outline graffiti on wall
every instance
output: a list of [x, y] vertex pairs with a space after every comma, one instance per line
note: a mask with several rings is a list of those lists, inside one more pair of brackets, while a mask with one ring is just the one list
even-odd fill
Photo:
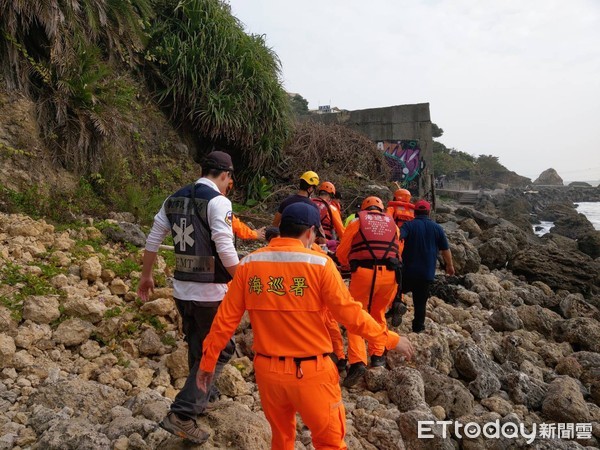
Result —
[[392, 171], [392, 181], [396, 181], [404, 188], [409, 190], [414, 193], [418, 193], [419, 185], [419, 179], [425, 167], [425, 162], [422, 156], [420, 146], [418, 140], [400, 140], [398, 141], [377, 141], [377, 147], [384, 152], [384, 156]]

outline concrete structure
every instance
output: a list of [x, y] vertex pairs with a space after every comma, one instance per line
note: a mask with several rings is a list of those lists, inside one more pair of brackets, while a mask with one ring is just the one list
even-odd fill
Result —
[[433, 180], [433, 145], [431, 119], [428, 102], [423, 104], [405, 105], [350, 111], [344, 111], [334, 114], [309, 115], [309, 119], [324, 123], [344, 125], [365, 135], [375, 142], [384, 154], [392, 169], [393, 179], [412, 192], [414, 196], [424, 197], [434, 201]]

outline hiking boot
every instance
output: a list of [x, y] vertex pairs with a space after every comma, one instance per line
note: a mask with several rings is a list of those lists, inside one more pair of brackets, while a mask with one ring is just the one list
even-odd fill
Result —
[[347, 360], [346, 358], [342, 358], [337, 361], [336, 364], [338, 371], [340, 374], [347, 369]]
[[351, 364], [346, 377], [343, 382], [343, 386], [347, 387], [351, 387], [358, 383], [363, 376], [367, 372], [366, 366], [362, 361], [357, 363]]
[[379, 355], [381, 356], [373, 355], [372, 354], [370, 363], [371, 367], [384, 367], [386, 364], [386, 359], [385, 355]]
[[159, 423], [159, 426], [169, 432], [179, 437], [190, 441], [197, 444], [201, 444], [208, 440], [210, 434], [199, 428], [195, 421], [191, 419], [184, 420], [179, 418], [175, 413], [169, 412], [165, 418]]

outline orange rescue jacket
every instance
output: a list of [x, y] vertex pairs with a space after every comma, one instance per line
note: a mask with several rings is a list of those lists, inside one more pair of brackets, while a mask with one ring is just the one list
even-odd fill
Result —
[[407, 202], [397, 201], [393, 200], [388, 202], [386, 213], [392, 216], [396, 222], [397, 227], [401, 227], [403, 223], [414, 219], [414, 204]]
[[332, 352], [332, 343], [326, 324], [328, 309], [338, 322], [344, 325], [349, 332], [359, 335], [390, 350], [398, 344], [399, 336], [374, 320], [351, 296], [332, 260], [323, 254], [304, 248], [300, 240], [291, 238], [274, 238], [269, 245], [254, 252], [242, 259], [230, 287], [219, 308], [210, 331], [204, 342], [200, 369], [209, 372], [213, 372], [220, 352], [232, 336], [244, 313], [248, 309], [254, 335], [253, 351], [267, 356], [308, 357]]
[[[336, 256], [341, 266], [346, 267], [350, 266], [350, 260], [361, 258], [359, 254], [355, 251], [359, 242], [363, 242], [364, 240], [360, 233], [361, 229], [361, 219], [356, 219], [348, 224], [345, 234], [338, 247], [336, 252]], [[392, 243], [393, 255], [387, 256], [400, 259], [398, 255], [402, 255], [403, 242], [399, 238], [399, 231], [394, 222], [390, 220], [392, 226], [395, 227], [395, 235], [393, 244], [390, 239], [387, 244]], [[382, 230], [391, 240], [391, 235], [386, 225]], [[363, 250], [368, 253], [362, 255], [369, 259], [374, 259], [367, 250]], [[381, 216], [388, 217], [388, 215], [381, 213], [376, 213]], [[362, 211], [358, 214], [359, 218], [362, 213], [368, 211]]]

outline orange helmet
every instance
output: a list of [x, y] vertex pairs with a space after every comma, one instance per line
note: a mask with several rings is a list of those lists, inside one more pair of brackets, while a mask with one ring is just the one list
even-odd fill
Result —
[[329, 182], [324, 182], [318, 187], [318, 191], [324, 191], [328, 193], [333, 196], [335, 196], [336, 191], [334, 186], [333, 183]]
[[319, 185], [319, 177], [317, 173], [313, 171], [307, 171], [300, 176], [300, 179], [305, 181], [308, 185], [315, 186]]
[[394, 192], [394, 200], [396, 201], [400, 201], [409, 203], [411, 199], [412, 195], [409, 190], [405, 189], [399, 189]]
[[366, 198], [362, 202], [361, 206], [361, 210], [366, 210], [372, 207], [376, 207], [381, 211], [385, 210], [384, 209], [383, 201], [379, 198], [375, 196], [370, 196]]

